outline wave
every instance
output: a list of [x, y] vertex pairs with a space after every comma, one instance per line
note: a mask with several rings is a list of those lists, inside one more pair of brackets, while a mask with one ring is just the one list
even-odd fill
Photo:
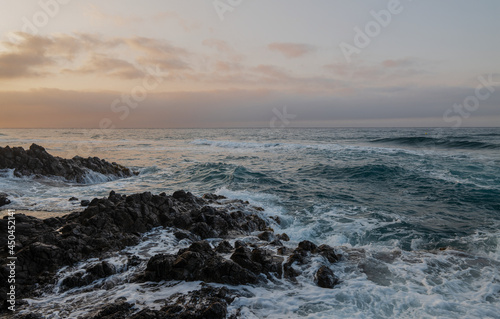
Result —
[[119, 179], [119, 178], [120, 177], [107, 175], [87, 169], [83, 178], [84, 182], [84, 184], [97, 184], [104, 183], [112, 181]]
[[224, 141], [216, 141], [201, 139], [190, 142], [196, 145], [203, 145], [219, 147], [224, 148], [268, 148], [282, 146], [285, 144], [281, 143], [269, 143], [247, 142]]
[[299, 173], [305, 173], [309, 176], [319, 176], [336, 179], [355, 179], [382, 180], [386, 180], [401, 176], [406, 176], [410, 174], [410, 172], [403, 168], [398, 166], [391, 166], [380, 164], [371, 164], [355, 166], [340, 167], [324, 164], [316, 164], [311, 166], [298, 169]]
[[240, 185], [244, 184], [249, 185], [280, 185], [283, 183], [273, 176], [269, 176], [263, 172], [253, 171], [243, 166], [223, 163], [196, 163], [181, 173], [186, 174], [188, 181], [201, 183], [206, 186], [209, 186], [216, 189], [228, 185]]
[[422, 147], [441, 147], [446, 148], [469, 149], [500, 149], [500, 145], [496, 144], [476, 141], [464, 140], [453, 140], [444, 138], [440, 138], [426, 137], [421, 136], [419, 137], [407, 137], [385, 138], [377, 139], [369, 141], [372, 143], [386, 143], [403, 145], [407, 146]]
[[[73, 184], [76, 181], [69, 181], [59, 176], [38, 176], [34, 175], [22, 176], [15, 176], [15, 169], [2, 169], [0, 172], [0, 178], [4, 178], [10, 180], [16, 180], [33, 181], [35, 180], [40, 183], [57, 187], [65, 187]], [[89, 169], [86, 169], [85, 174], [83, 178], [84, 183], [81, 183], [81, 185], [90, 185], [104, 183], [120, 179], [120, 177], [107, 175], [99, 173]]]

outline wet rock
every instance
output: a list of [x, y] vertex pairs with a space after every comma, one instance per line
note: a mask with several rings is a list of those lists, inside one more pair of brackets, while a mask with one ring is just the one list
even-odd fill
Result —
[[233, 248], [229, 242], [225, 240], [221, 241], [223, 242], [218, 243], [220, 244], [216, 247], [216, 252], [221, 253], [227, 254], [232, 252], [233, 250]]
[[317, 247], [315, 244], [309, 241], [306, 240], [301, 242], [298, 245], [298, 249], [299, 249], [310, 252], [314, 251]]
[[78, 198], [74, 197], [72, 197], [68, 200], [71, 201], [78, 201]]
[[246, 243], [240, 240], [236, 240], [234, 244], [234, 248], [236, 249], [240, 247], [245, 247], [247, 246]]
[[8, 198], [8, 194], [4, 193], [0, 193], [0, 207], [10, 204], [11, 202]]
[[252, 251], [246, 246], [239, 246], [239, 247], [235, 249], [234, 253], [230, 256], [231, 260], [235, 262], [242, 267], [251, 271], [254, 273], [259, 273], [262, 267], [258, 263], [253, 261], [252, 258]]
[[323, 265], [319, 269], [316, 273], [315, 278], [315, 280], [318, 286], [324, 288], [332, 288], [339, 283], [339, 279], [336, 277], [331, 269]]
[[283, 246], [283, 244], [280, 240], [276, 239], [271, 242], [269, 244], [273, 246]]
[[278, 254], [283, 255], [288, 255], [290, 254], [292, 250], [290, 248], [282, 246], [277, 249]]
[[16, 316], [13, 318], [18, 319], [43, 319], [44, 317], [40, 314], [32, 313], [28, 313], [30, 314], [25, 314]]
[[285, 233], [281, 234], [276, 235], [276, 238], [282, 241], [288, 241], [290, 240], [289, 236]]
[[[298, 266], [307, 264], [311, 262], [311, 256], [322, 256], [331, 263], [337, 262], [340, 258], [340, 256], [336, 255], [333, 248], [327, 245], [321, 245], [318, 247], [313, 243], [309, 241], [303, 241], [298, 244], [296, 249], [290, 254], [286, 262], [283, 266], [284, 273], [284, 277], [293, 280], [302, 273], [300, 270], [294, 267], [294, 264]], [[283, 247], [277, 251], [281, 254], [287, 254], [287, 249]]]
[[[16, 243], [19, 247], [16, 251], [20, 267], [16, 273], [16, 280], [18, 297], [33, 293], [33, 284], [42, 285], [52, 280], [54, 274], [60, 267], [73, 264], [79, 261], [90, 258], [99, 258], [109, 251], [117, 251], [139, 242], [141, 234], [159, 226], [170, 227], [177, 226], [179, 230], [191, 234], [189, 240], [198, 240], [202, 238], [244, 235], [257, 230], [263, 231], [267, 226], [265, 221], [252, 214], [228, 212], [232, 206], [214, 208], [206, 208], [208, 202], [189, 193], [176, 191], [177, 197], [165, 195], [153, 195], [149, 192], [127, 196], [110, 192], [108, 198], [93, 199], [85, 210], [61, 217], [42, 220], [20, 214], [16, 214]], [[223, 269], [235, 269], [239, 271], [238, 277], [223, 274], [213, 280], [225, 282], [256, 282], [255, 276], [239, 269], [232, 262], [224, 265]], [[87, 284], [88, 277], [83, 276], [67, 281], [68, 286]], [[0, 263], [6, 265], [6, 250], [0, 250]], [[180, 223], [175, 225], [181, 216], [187, 216], [191, 223]], [[3, 235], [0, 239], [0, 247], [5, 247], [8, 238]], [[7, 229], [7, 220], [3, 218], [0, 222], [1, 229]], [[0, 275], [6, 270], [4, 266], [0, 266]], [[192, 223], [194, 218], [205, 221]], [[207, 263], [210, 267], [215, 268], [211, 263]], [[0, 304], [4, 297], [0, 297]], [[201, 274], [195, 274], [201, 278]]]
[[116, 319], [127, 318], [131, 314], [133, 305], [129, 303], [122, 301], [118, 301], [118, 302], [104, 306], [103, 308], [97, 311], [97, 314], [93, 315], [91, 314], [85, 318], [92, 319]]
[[175, 232], [174, 231], [174, 236], [179, 240], [187, 239], [193, 241], [199, 241], [201, 238], [198, 236], [188, 231], [183, 230], [179, 230]]
[[324, 257], [331, 263], [334, 263], [340, 260], [340, 256], [335, 253], [334, 249], [330, 246], [323, 244], [316, 248], [315, 252]]
[[86, 207], [90, 205], [90, 201], [88, 200], [82, 200], [81, 202], [81, 206]]
[[218, 201], [222, 200], [227, 199], [225, 196], [213, 194], [204, 194], [202, 198], [207, 200], [214, 201]]
[[190, 292], [186, 294], [176, 294], [165, 301], [166, 305], [159, 310], [145, 309], [129, 316], [126, 310], [121, 313], [122, 317], [111, 317], [114, 318], [151, 319], [222, 319], [227, 317], [227, 306], [235, 299], [229, 293], [228, 288], [219, 288], [205, 287], [200, 290]]
[[97, 278], [104, 278], [112, 275], [116, 273], [116, 269], [114, 265], [111, 264], [106, 261], [103, 261], [103, 262], [96, 264], [92, 266], [87, 269], [87, 272], [91, 274]]
[[194, 281], [199, 280], [207, 282], [213, 282], [234, 285], [252, 283], [257, 283], [257, 277], [253, 273], [242, 267], [233, 261], [224, 259], [214, 251], [206, 241], [201, 241], [192, 244], [189, 248], [179, 250], [178, 255], [164, 254], [156, 255], [148, 262], [144, 277], [145, 280], [155, 281], [168, 280], [179, 280]]
[[264, 241], [270, 242], [274, 240], [275, 238], [275, 236], [273, 232], [269, 231], [265, 231], [261, 233], [256, 237]]
[[138, 173], [133, 172], [129, 169], [116, 163], [110, 163], [95, 157], [83, 158], [76, 156], [70, 160], [52, 156], [42, 147], [33, 143], [27, 151], [20, 147], [0, 147], [0, 169], [14, 169], [14, 176], [55, 176], [62, 177], [68, 181], [83, 183], [89, 181], [89, 172], [97, 173], [118, 178], [131, 176]]
[[276, 274], [278, 278], [282, 278], [282, 265], [284, 258], [279, 256], [275, 256], [272, 251], [257, 248], [252, 251], [251, 258], [253, 262], [260, 264], [259, 272], [263, 273], [269, 276], [272, 273]]
[[63, 290], [71, 289], [72, 288], [85, 286], [90, 284], [96, 280], [101, 278], [105, 278], [112, 275], [116, 273], [116, 269], [115, 266], [105, 261], [92, 265], [85, 270], [85, 272], [79, 272], [69, 276], [65, 278], [62, 282], [62, 286]]

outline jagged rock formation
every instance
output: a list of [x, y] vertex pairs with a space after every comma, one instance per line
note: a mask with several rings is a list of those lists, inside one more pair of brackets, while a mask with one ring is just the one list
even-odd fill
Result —
[[[274, 234], [268, 223], [257, 214], [262, 210], [242, 201], [228, 200], [222, 196], [207, 194], [200, 198], [182, 190], [174, 192], [171, 196], [164, 194], [154, 195], [148, 192], [126, 196], [111, 192], [107, 198], [93, 199], [85, 210], [60, 217], [43, 220], [21, 214], [16, 215], [16, 254], [18, 266], [16, 273], [17, 299], [32, 296], [44, 286], [56, 283], [55, 274], [61, 267], [94, 257], [101, 258], [108, 253], [139, 243], [141, 234], [161, 226], [175, 229], [174, 236], [179, 239], [187, 239], [193, 243], [175, 254], [159, 254], [151, 257], [147, 263], [147, 267], [132, 280], [139, 282], [171, 280], [199, 281], [232, 285], [249, 284], [259, 284], [268, 280], [286, 278], [293, 281], [310, 262], [313, 257], [323, 258], [326, 264], [337, 262], [340, 258], [331, 246], [323, 245], [318, 246], [308, 241], [300, 242], [295, 250], [284, 247], [281, 241], [289, 241], [287, 234]], [[165, 306], [159, 310], [145, 309], [139, 312], [126, 302], [113, 303], [93, 313], [89, 318], [226, 318], [227, 306], [232, 300], [227, 291], [209, 287], [204, 290], [194, 291], [165, 301]], [[63, 279], [61, 286], [62, 291], [76, 287], [86, 286], [98, 279], [110, 276], [118, 272], [112, 264], [102, 261]], [[339, 281], [330, 268], [323, 266], [317, 271], [314, 279], [320, 287], [333, 288]], [[210, 238], [233, 239], [253, 233], [260, 244], [248, 244], [237, 239], [233, 246], [226, 240], [221, 241], [213, 248], [206, 239]], [[7, 259], [7, 236], [0, 236], [0, 262], [5, 266]], [[7, 281], [8, 268], [0, 267], [0, 281]], [[0, 229], [7, 229], [7, 218], [0, 220]], [[4, 298], [6, 292], [2, 286], [0, 290], [0, 298]], [[136, 265], [141, 262], [131, 259], [129, 265]], [[0, 301], [6, 307], [5, 300]]]
[[32, 175], [37, 177], [48, 176], [56, 176], [61, 177], [68, 181], [80, 183], [86, 183], [89, 179], [89, 172], [93, 172], [117, 178], [128, 177], [136, 174], [128, 168], [116, 163], [110, 163], [97, 157], [84, 158], [76, 156], [72, 159], [64, 159], [59, 157], [55, 157], [50, 154], [40, 145], [32, 144], [28, 150], [25, 150], [21, 147], [0, 147], [0, 169], [14, 169], [14, 175], [19, 177]]

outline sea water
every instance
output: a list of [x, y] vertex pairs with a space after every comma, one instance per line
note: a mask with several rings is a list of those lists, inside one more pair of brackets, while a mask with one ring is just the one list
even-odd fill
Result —
[[[304, 270], [297, 285], [281, 279], [263, 285], [230, 287], [241, 292], [229, 308], [231, 313], [238, 311], [246, 318], [500, 318], [500, 230], [500, 128], [468, 128], [456, 129], [410, 128], [370, 129], [345, 129], [249, 129], [115, 130], [99, 132], [86, 130], [0, 130], [0, 145], [29, 147], [32, 142], [44, 146], [49, 153], [62, 157], [95, 156], [120, 163], [141, 173], [137, 176], [116, 180], [97, 174], [87, 175], [87, 184], [81, 185], [55, 178], [15, 177], [12, 170], [0, 171], [0, 190], [9, 194], [12, 209], [43, 210], [63, 213], [83, 209], [68, 199], [74, 195], [83, 200], [106, 196], [111, 190], [125, 194], [148, 191], [156, 193], [185, 189], [197, 195], [216, 193], [232, 199], [242, 199], [265, 209], [262, 213], [264, 217], [280, 216], [282, 225], [272, 224], [275, 231], [287, 233], [291, 237], [290, 248], [303, 239], [331, 245], [344, 255], [343, 260], [330, 266], [342, 282], [333, 289], [323, 289], [313, 285], [314, 267]], [[156, 229], [144, 235], [141, 244], [108, 257], [108, 261], [120, 269], [119, 273], [88, 286], [62, 292], [57, 284], [42, 297], [30, 300], [30, 308], [53, 318], [77, 317], [90, 311], [100, 304], [121, 298], [142, 307], [161, 308], [161, 300], [177, 293], [201, 288], [201, 282], [168, 282], [146, 285], [129, 282], [129, 278], [142, 271], [149, 257], [160, 252], [174, 253], [190, 243], [176, 240], [170, 229]], [[59, 281], [72, 274], [97, 261], [90, 260], [59, 270]], [[142, 262], [125, 270], [124, 265], [131, 254], [139, 256]]]

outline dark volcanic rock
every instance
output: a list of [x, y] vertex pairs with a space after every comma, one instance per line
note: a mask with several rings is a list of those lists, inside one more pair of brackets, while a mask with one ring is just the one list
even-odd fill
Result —
[[281, 234], [276, 235], [277, 239], [281, 240], [282, 241], [288, 241], [290, 240], [289, 236], [285, 233]]
[[225, 240], [221, 242], [220, 242], [218, 246], [216, 248], [216, 252], [221, 253], [231, 253], [233, 249], [233, 248], [229, 242]]
[[0, 207], [10, 204], [12, 202], [7, 198], [8, 196], [8, 194], [2, 193], [0, 193]]
[[120, 319], [124, 318], [139, 319], [222, 319], [227, 317], [227, 307], [234, 299], [229, 292], [227, 288], [219, 288], [205, 287], [200, 290], [192, 291], [186, 294], [176, 294], [165, 301], [165, 306], [158, 310], [145, 309], [133, 314], [132, 304], [121, 301], [105, 306], [97, 310], [92, 314], [85, 317], [87, 319]]
[[[32, 292], [34, 283], [42, 285], [54, 281], [53, 275], [60, 267], [73, 264], [84, 259], [103, 256], [106, 252], [119, 250], [139, 242], [141, 234], [159, 226], [180, 228], [193, 239], [200, 237], [221, 237], [241, 235], [256, 231], [262, 231], [267, 227], [266, 222], [257, 216], [239, 211], [228, 213], [229, 207], [207, 208], [208, 202], [189, 193], [176, 191], [177, 197], [147, 193], [135, 194], [129, 196], [121, 195], [111, 192], [108, 198], [94, 199], [84, 211], [74, 213], [61, 217], [42, 220], [16, 213], [16, 254], [18, 267], [16, 273], [17, 297], [21, 298]], [[179, 265], [197, 266], [197, 262], [205, 262], [204, 272], [199, 272], [193, 275], [183, 274], [179, 271], [178, 278], [205, 278], [209, 281], [227, 283], [256, 282], [255, 276], [246, 269], [231, 261], [224, 261], [213, 251], [204, 250], [202, 255], [199, 251], [189, 251], [178, 260]], [[0, 280], [7, 280], [7, 273], [7, 236], [0, 236]], [[66, 281], [67, 287], [83, 285], [98, 278], [85, 273]], [[0, 229], [7, 229], [8, 219], [0, 219]], [[107, 275], [104, 264], [102, 270], [96, 270], [97, 274], [103, 273]], [[178, 222], [185, 217], [192, 223]], [[1, 304], [5, 294], [1, 294], [0, 299]], [[242, 201], [237, 204], [243, 207]], [[163, 273], [159, 277], [167, 277]]]
[[256, 237], [264, 241], [271, 242], [275, 239], [275, 236], [273, 232], [269, 231], [265, 231], [261, 233]]
[[90, 201], [88, 200], [82, 200], [81, 202], [81, 206], [86, 207], [90, 205]]
[[235, 285], [250, 283], [256, 283], [257, 279], [256, 275], [231, 260], [227, 260], [223, 258], [214, 251], [206, 241], [200, 241], [192, 244], [189, 248], [179, 251], [177, 255], [163, 254], [156, 255], [150, 259], [147, 266], [144, 279], [153, 281], [170, 280], [181, 280], [192, 281], [201, 280], [207, 282], [212, 282]]
[[118, 301], [118, 302], [104, 306], [103, 308], [98, 310], [96, 315], [87, 316], [88, 319], [116, 319], [127, 318], [131, 314], [133, 305], [129, 303], [122, 301]]
[[125, 167], [115, 163], [110, 163], [95, 157], [84, 158], [76, 156], [72, 159], [66, 159], [52, 156], [42, 147], [33, 143], [27, 151], [20, 147], [0, 147], [0, 169], [14, 169], [15, 176], [22, 176], [33, 175], [38, 177], [43, 176], [57, 176], [62, 177], [69, 181], [84, 183], [88, 181], [88, 173], [93, 172], [115, 177], [128, 177], [137, 174]]
[[332, 288], [337, 284], [339, 283], [339, 279], [336, 277], [331, 269], [323, 265], [323, 266], [320, 267], [315, 276], [315, 280], [316, 280], [318, 286], [324, 288]]
[[[313, 243], [309, 241], [303, 241], [298, 244], [298, 246], [292, 253], [288, 258], [286, 262], [283, 266], [284, 273], [284, 277], [293, 280], [302, 272], [293, 267], [294, 264], [303, 265], [309, 263], [312, 255], [319, 255], [324, 257], [328, 262], [332, 263], [336, 262], [340, 260], [340, 256], [336, 255], [333, 248], [327, 245], [321, 245], [318, 247]], [[285, 253], [287, 249], [283, 249], [278, 251], [281, 253]]]

